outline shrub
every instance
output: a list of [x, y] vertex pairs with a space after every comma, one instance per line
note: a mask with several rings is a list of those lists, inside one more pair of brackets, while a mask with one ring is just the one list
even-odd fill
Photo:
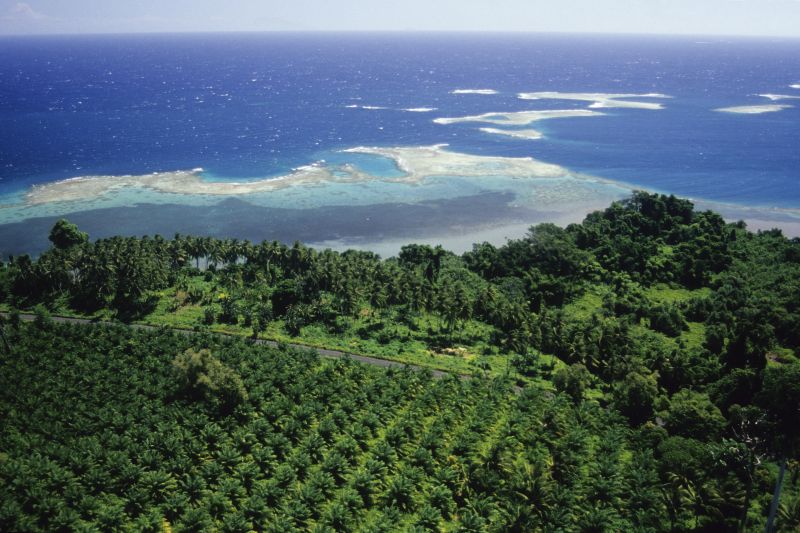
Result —
[[34, 323], [37, 327], [41, 328], [45, 328], [50, 326], [53, 322], [51, 315], [48, 309], [43, 305], [40, 304], [35, 306], [33, 310], [34, 316]]
[[213, 306], [204, 308], [203, 323], [207, 325], [211, 325], [215, 323], [216, 317], [216, 310]]
[[241, 377], [232, 369], [223, 364], [206, 349], [198, 351], [189, 349], [174, 358], [172, 365], [183, 392], [193, 399], [206, 400], [213, 402], [224, 411], [228, 411], [249, 398]]
[[563, 367], [558, 370], [553, 377], [553, 383], [557, 390], [568, 395], [576, 402], [582, 400], [584, 392], [588, 386], [591, 379], [591, 375], [585, 366], [579, 363], [575, 363], [568, 367]]
[[220, 298], [221, 306], [220, 320], [221, 322], [234, 325], [238, 323], [240, 310], [238, 302], [234, 298], [229, 295]]
[[650, 328], [671, 337], [676, 337], [680, 335], [682, 331], [687, 330], [688, 327], [679, 309], [675, 305], [662, 304], [653, 307], [650, 311]]

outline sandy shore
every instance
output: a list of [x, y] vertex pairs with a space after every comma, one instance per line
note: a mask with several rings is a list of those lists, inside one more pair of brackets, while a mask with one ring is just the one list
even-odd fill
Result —
[[[91, 176], [75, 178], [32, 187], [25, 197], [25, 205], [31, 206], [93, 199], [125, 189], [145, 189], [157, 192], [180, 195], [204, 195], [229, 197], [275, 191], [289, 187], [318, 185], [325, 183], [364, 183], [372, 181], [417, 185], [430, 178], [445, 177], [460, 177], [466, 180], [496, 177], [533, 180], [516, 191], [520, 195], [513, 208], [533, 209], [542, 215], [542, 219], [525, 217], [526, 224], [548, 221], [562, 223], [577, 222], [590, 211], [607, 207], [609, 202], [627, 195], [634, 187], [597, 177], [572, 173], [566, 168], [527, 157], [481, 156], [450, 151], [441, 145], [406, 147], [353, 147], [342, 152], [374, 155], [392, 160], [402, 173], [399, 178], [371, 175], [350, 164], [331, 166], [319, 163], [299, 168], [283, 176], [243, 182], [214, 182], [203, 180], [202, 169], [126, 176]], [[711, 209], [719, 213], [728, 221], [744, 220], [752, 230], [781, 228], [788, 237], [800, 236], [800, 209], [789, 209], [762, 207], [747, 207], [695, 200], [698, 210]], [[481, 240], [472, 227], [463, 231], [463, 242]], [[445, 233], [458, 238], [459, 228], [442, 228]], [[518, 221], [509, 221], [491, 230], [507, 231], [508, 222], [518, 225]], [[526, 131], [499, 130], [504, 135]], [[492, 233], [492, 242], [499, 241], [500, 233]], [[502, 237], [518, 236], [515, 230]], [[374, 248], [374, 243], [367, 243], [365, 247]]]
[[[800, 237], [800, 221], [793, 222], [785, 220], [781, 221], [757, 218], [744, 218], [743, 220], [746, 224], [748, 229], [752, 231], [769, 230], [777, 228], [781, 230], [786, 237], [791, 238]], [[734, 222], [734, 220], [726, 218], [730, 222]]]
[[793, 107], [793, 106], [785, 104], [766, 104], [764, 105], [752, 105], [736, 106], [714, 109], [714, 111], [727, 113], [744, 114], [759, 114], [782, 111], [781, 110]]
[[163, 193], [190, 195], [236, 196], [273, 191], [295, 186], [312, 185], [328, 182], [350, 183], [377, 180], [399, 183], [417, 184], [427, 178], [438, 176], [463, 176], [556, 177], [567, 176], [567, 171], [562, 167], [529, 158], [518, 158], [479, 156], [451, 152], [444, 149], [445, 144], [432, 146], [384, 148], [376, 147], [359, 147], [348, 149], [342, 152], [371, 154], [391, 159], [404, 174], [400, 177], [388, 178], [366, 174], [353, 165], [328, 166], [323, 163], [317, 163], [299, 168], [286, 175], [244, 182], [215, 182], [202, 180], [202, 170], [166, 172], [140, 175], [106, 176], [85, 176], [34, 186], [25, 196], [26, 205], [32, 205], [93, 199], [123, 189], [141, 188]]
[[562, 204], [559, 210], [528, 211], [526, 222], [505, 221], [477, 226], [453, 227], [443, 227], [427, 235], [404, 238], [370, 239], [350, 238], [312, 242], [307, 244], [320, 250], [328, 248], [339, 251], [354, 249], [371, 251], [380, 254], [383, 258], [397, 255], [403, 246], [409, 244], [427, 244], [432, 246], [441, 245], [446, 249], [458, 254], [471, 250], [474, 244], [485, 242], [498, 246], [505, 244], [508, 240], [521, 238], [526, 235], [531, 226], [541, 223], [553, 223], [562, 227], [572, 223], [580, 223], [589, 213], [608, 207], [608, 202], [579, 201]]
[[216, 182], [204, 181], [201, 176], [203, 170], [165, 172], [140, 175], [125, 175], [119, 176], [107, 175], [78, 177], [46, 184], [33, 186], [25, 196], [26, 204], [31, 205], [92, 199], [118, 190], [130, 188], [144, 188], [163, 193], [231, 196], [242, 195], [270, 191], [303, 184], [314, 184], [327, 181], [358, 180], [363, 178], [345, 167], [337, 168], [339, 175], [334, 175], [330, 168], [318, 164], [314, 164], [299, 168], [284, 176], [245, 182]]
[[633, 108], [653, 110], [663, 109], [663, 105], [659, 103], [635, 101], [626, 100], [632, 98], [671, 98], [670, 96], [659, 93], [636, 94], [626, 93], [578, 93], [556, 92], [529, 92], [527, 93], [518, 93], [518, 98], [526, 100], [552, 99], [586, 101], [591, 102], [590, 108]]
[[800, 237], [800, 209], [751, 206], [744, 206], [698, 200], [694, 201], [697, 210], [711, 210], [720, 214], [728, 222], [744, 221], [750, 231], [766, 230], [776, 228], [780, 228], [787, 237]]
[[342, 151], [352, 153], [360, 153], [376, 155], [392, 159], [405, 175], [399, 178], [392, 178], [385, 181], [416, 183], [428, 178], [438, 176], [461, 176], [468, 177], [491, 176], [503, 176], [523, 178], [548, 178], [565, 177], [569, 175], [566, 169], [558, 165], [547, 163], [528, 157], [520, 158], [489, 156], [479, 156], [448, 151], [443, 144], [424, 147], [397, 147], [393, 148], [371, 147], [357, 147]]

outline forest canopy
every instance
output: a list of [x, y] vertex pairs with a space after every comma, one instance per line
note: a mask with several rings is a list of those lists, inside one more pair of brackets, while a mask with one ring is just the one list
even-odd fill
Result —
[[[639, 193], [564, 229], [546, 223], [499, 247], [483, 242], [461, 256], [427, 245], [406, 245], [396, 258], [382, 259], [371, 252], [316, 250], [305, 246], [192, 237], [117, 237], [93, 241], [68, 221], [58, 222], [49, 235], [54, 247], [38, 257], [9, 257], [0, 270], [0, 296], [8, 313], [0, 341], [0, 484], [0, 530], [102, 529], [250, 530], [619, 531], [709, 531], [764, 530], [777, 480], [783, 479], [774, 525], [783, 532], [800, 528], [799, 447], [800, 391], [800, 242], [774, 230], [754, 233], [677, 197]], [[277, 349], [253, 343], [258, 337], [360, 353], [451, 373], [441, 380], [424, 371], [377, 369], [347, 361], [327, 361], [306, 350]], [[165, 326], [146, 332], [119, 325], [60, 325], [59, 315]], [[19, 312], [35, 312], [36, 322], [21, 322]]]

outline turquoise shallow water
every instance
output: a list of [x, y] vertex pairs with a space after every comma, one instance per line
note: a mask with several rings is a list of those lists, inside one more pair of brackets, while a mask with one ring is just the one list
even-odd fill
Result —
[[[534, 221], [545, 210], [555, 219], [625, 195], [632, 187], [690, 196], [711, 206], [732, 205], [731, 216], [763, 219], [792, 228], [800, 208], [800, 100], [770, 101], [759, 94], [800, 95], [791, 85], [800, 83], [800, 40], [785, 40], [503, 35], [388, 35], [284, 34], [91, 37], [1, 38], [0, 46], [0, 224], [29, 223], [9, 227], [36, 243], [37, 221], [64, 215], [119, 233], [157, 232], [170, 235], [180, 220], [166, 216], [154, 225], [152, 205], [178, 216], [178, 207], [215, 209], [228, 225], [201, 222], [187, 228], [194, 232], [237, 231], [237, 224], [256, 227], [266, 211], [284, 209], [314, 217], [330, 207], [324, 227], [311, 220], [300, 226], [321, 228], [319, 235], [270, 229], [239, 231], [253, 238], [324, 240], [331, 237], [369, 242], [398, 238], [438, 238], [447, 243], [447, 235]], [[347, 183], [315, 184], [234, 198], [188, 194], [166, 194], [142, 189], [120, 190], [94, 199], [28, 206], [23, 195], [33, 186], [85, 175], [136, 175], [204, 167], [203, 181], [232, 182], [282, 176], [296, 168], [323, 160], [330, 166], [351, 164], [374, 179]], [[427, 146], [446, 142], [453, 152], [490, 156], [532, 157], [625, 185], [567, 179], [529, 180], [501, 176], [438, 176], [414, 185], [389, 181], [403, 175], [392, 159], [339, 151], [356, 146]], [[593, 102], [566, 99], [520, 100], [517, 93], [535, 91], [667, 94], [671, 99], [638, 98], [663, 104], [664, 110], [602, 108], [603, 116], [553, 119], [525, 126], [545, 133], [535, 142], [481, 132], [482, 123], [435, 124], [433, 118], [551, 109], [587, 109]], [[387, 205], [419, 208], [415, 218], [393, 232], [390, 224], [374, 222]], [[751, 115], [716, 112], [717, 107], [771, 104], [791, 105], [777, 112]], [[440, 218], [429, 215], [436, 202], [465, 209], [472, 221], [442, 206]], [[25, 251], [24, 239], [0, 242], [5, 253]], [[369, 209], [371, 224], [348, 217], [353, 208]], [[494, 94], [452, 94], [465, 88], [492, 88]], [[88, 217], [93, 213], [101, 217], [95, 225]]]

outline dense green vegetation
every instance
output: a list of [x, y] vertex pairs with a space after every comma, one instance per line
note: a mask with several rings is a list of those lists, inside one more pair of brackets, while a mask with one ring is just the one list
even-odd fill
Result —
[[[665, 411], [665, 428], [649, 423], [632, 427], [618, 412], [593, 401], [582, 401], [572, 392], [554, 395], [532, 385], [515, 395], [502, 380], [431, 379], [430, 374], [376, 369], [347, 361], [321, 361], [311, 352], [271, 349], [238, 340], [133, 330], [123, 327], [57, 325], [43, 319], [37, 324], [14, 324], [4, 328], [8, 346], [0, 375], [0, 413], [4, 421], [0, 436], [1, 530], [102, 530], [251, 531], [333, 530], [578, 531], [736, 529], [748, 487], [753, 498], [751, 515], [762, 515], [771, 487], [773, 468], [750, 466], [754, 449], [748, 439], [734, 440], [741, 425], [727, 425], [706, 395], [685, 390], [673, 397]], [[795, 481], [778, 521], [784, 531], [797, 527]], [[767, 400], [764, 413], [774, 412]]]
[[[800, 492], [797, 468], [800, 406], [800, 243], [774, 231], [754, 233], [673, 197], [639, 193], [564, 229], [546, 223], [532, 228], [526, 237], [498, 247], [483, 243], [460, 257], [430, 246], [405, 246], [397, 258], [383, 260], [371, 253], [318, 251], [302, 246], [187, 237], [115, 238], [92, 242], [73, 225], [61, 221], [51, 232], [53, 248], [37, 259], [17, 256], [0, 269], [0, 295], [10, 309], [36, 309], [37, 324], [20, 324], [14, 315], [2, 329], [0, 467], [0, 530], [99, 528], [267, 530], [316, 529], [409, 530], [724, 531], [763, 530], [779, 468], [788, 465], [776, 525], [783, 532], [800, 528]], [[266, 337], [358, 352], [480, 377], [433, 380], [429, 374], [378, 370], [347, 362], [323, 362], [304, 352], [271, 350], [242, 340], [223, 340], [207, 331]], [[194, 328], [196, 336], [52, 324], [49, 313]]]

